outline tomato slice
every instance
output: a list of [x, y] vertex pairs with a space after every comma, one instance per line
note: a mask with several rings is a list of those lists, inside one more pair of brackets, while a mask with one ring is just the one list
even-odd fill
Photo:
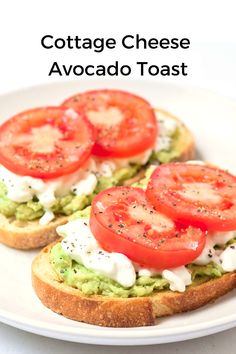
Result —
[[236, 177], [225, 171], [212, 167], [192, 164], [176, 163], [162, 165], [156, 168], [152, 175], [147, 188], [146, 194], [151, 203], [160, 211], [177, 221], [185, 224], [192, 225], [214, 231], [231, 231], [236, 230]]
[[157, 136], [157, 122], [154, 111], [148, 102], [142, 98], [126, 92], [115, 90], [96, 90], [78, 94], [67, 99], [62, 105], [66, 107], [71, 107], [79, 110], [85, 113], [98, 130], [98, 137], [93, 150], [93, 154], [104, 158], [123, 158], [137, 155], [154, 146]]
[[46, 179], [52, 178], [71, 173], [78, 169], [87, 159], [90, 155], [95, 141], [96, 135], [95, 129], [87, 119], [84, 114], [71, 109], [70, 110], [60, 107], [46, 107], [29, 110], [21, 113], [11, 118], [0, 126], [0, 163], [11, 171], [19, 175], [24, 175]]
[[118, 252], [123, 254], [133, 261], [143, 266], [159, 269], [163, 269], [176, 267], [187, 264], [197, 258], [204, 248], [206, 237], [204, 231], [192, 227], [182, 228], [178, 226], [168, 217], [155, 210], [146, 198], [145, 193], [142, 189], [127, 187], [113, 187], [98, 194], [94, 199], [92, 205], [90, 223], [91, 231], [103, 249], [112, 252]]

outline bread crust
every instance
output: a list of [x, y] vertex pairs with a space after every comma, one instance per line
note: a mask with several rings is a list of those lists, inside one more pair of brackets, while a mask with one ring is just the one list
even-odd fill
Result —
[[[39, 225], [38, 220], [32, 221], [18, 221], [13, 218], [8, 218], [1, 214], [0, 215], [0, 242], [13, 248], [27, 250], [42, 247], [52, 242], [58, 237], [56, 233], [56, 227], [66, 223], [69, 217], [64, 216], [56, 217], [55, 220], [44, 226]], [[192, 134], [180, 120], [171, 114], [161, 109], [156, 109], [157, 115], [167, 117], [178, 121], [181, 132], [181, 149], [180, 154], [177, 160], [180, 161], [186, 161], [194, 158], [195, 151], [194, 140]], [[135, 177], [125, 181], [124, 185], [129, 186], [143, 178], [145, 174], [145, 168], [143, 168]]]
[[28, 250], [37, 248], [42, 247], [50, 243], [59, 238], [56, 232], [57, 226], [64, 224], [68, 221], [68, 216], [62, 216], [58, 217], [47, 225], [40, 225], [38, 221], [39, 220], [23, 222], [25, 221], [19, 221], [14, 218], [8, 218], [1, 214], [0, 215], [0, 242], [6, 245], [17, 249]]
[[185, 292], [180, 293], [169, 291], [154, 292], [152, 296], [123, 299], [125, 298], [110, 298], [99, 295], [86, 296], [80, 291], [67, 285], [61, 281], [53, 270], [49, 262], [49, 253], [54, 243], [44, 248], [34, 260], [32, 266], [32, 281], [33, 287], [37, 295], [43, 304], [53, 311], [70, 319], [96, 325], [110, 327], [129, 327], [150, 326], [156, 324], [156, 318], [174, 314], [193, 310], [212, 302], [236, 287], [236, 272], [226, 274], [221, 277], [206, 282], [200, 285], [189, 287]]

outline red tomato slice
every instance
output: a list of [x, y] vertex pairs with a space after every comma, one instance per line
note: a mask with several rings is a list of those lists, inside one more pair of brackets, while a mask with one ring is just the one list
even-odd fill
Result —
[[66, 107], [71, 107], [85, 113], [92, 123], [98, 130], [98, 136], [93, 150], [93, 154], [104, 158], [123, 158], [137, 155], [154, 146], [157, 136], [157, 122], [154, 111], [148, 102], [142, 98], [126, 92], [115, 90], [99, 90], [95, 91], [91, 91], [75, 95], [66, 100], [62, 105]]
[[183, 228], [177, 226], [171, 219], [155, 210], [146, 198], [144, 191], [138, 188], [122, 187], [113, 187], [98, 194], [93, 200], [91, 212], [90, 225], [93, 234], [104, 250], [112, 252], [118, 252], [123, 254], [133, 261], [143, 266], [159, 269], [163, 269], [176, 267], [187, 264], [197, 258], [204, 248], [206, 238], [205, 234], [202, 230], [191, 227]]
[[192, 164], [176, 163], [162, 165], [156, 168], [152, 175], [147, 188], [146, 194], [151, 203], [159, 210], [175, 220], [184, 224], [189, 224], [214, 231], [225, 231], [236, 230], [236, 177], [227, 172], [213, 167]]
[[96, 138], [95, 129], [83, 114], [75, 111], [59, 107], [45, 107], [29, 110], [21, 113], [11, 118], [0, 126], [0, 163], [11, 171], [19, 175], [26, 175], [39, 178], [48, 179], [71, 173], [78, 169], [87, 159], [90, 154]]

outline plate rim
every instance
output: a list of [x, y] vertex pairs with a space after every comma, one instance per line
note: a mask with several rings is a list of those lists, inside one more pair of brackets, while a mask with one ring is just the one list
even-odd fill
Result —
[[[32, 320], [30, 321], [24, 321], [25, 316], [12, 316], [12, 320], [10, 317], [3, 317], [3, 311], [0, 311], [0, 320], [1, 322], [24, 331], [51, 338], [73, 342], [97, 345], [111, 345], [120, 346], [127, 345], [131, 346], [136, 345], [148, 345], [170, 343], [202, 337], [236, 327], [236, 315], [233, 315], [225, 317], [223, 322], [219, 319], [206, 322], [197, 326], [193, 324], [191, 326], [177, 327], [169, 333], [163, 334], [160, 332], [168, 332], [168, 328], [162, 329], [155, 333], [158, 328], [158, 325], [148, 327], [148, 331], [138, 332], [138, 339], [136, 330], [143, 327], [138, 327], [128, 328], [114, 328], [100, 327], [98, 332], [97, 329], [98, 325], [93, 328], [69, 327], [65, 325], [60, 325], [54, 324], [45, 326], [45, 322]], [[34, 321], [36, 323], [42, 323], [42, 326], [33, 325]], [[188, 331], [183, 331], [184, 327], [188, 327]], [[209, 326], [209, 323], [214, 323], [214, 326]], [[228, 317], [232, 317], [229, 322]], [[122, 333], [126, 331], [125, 335]]]
[[229, 101], [234, 104], [236, 104], [236, 95], [235, 97], [228, 94], [223, 94], [211, 88], [203, 87], [189, 83], [179, 82], [179, 83], [172, 81], [173, 82], [168, 82], [161, 80], [157, 82], [153, 80], [149, 79], [143, 79], [137, 78], [131, 80], [127, 78], [122, 78], [118, 77], [117, 79], [106, 79], [94, 78], [92, 79], [88, 78], [84, 78], [80, 80], [75, 80], [77, 79], [72, 80], [66, 79], [58, 80], [54, 80], [50, 82], [44, 82], [46, 83], [41, 82], [37, 84], [28, 85], [18, 88], [11, 90], [10, 89], [5, 92], [0, 93], [0, 100], [5, 96], [13, 95], [18, 93], [45, 87], [46, 86], [57, 86], [70, 85], [70, 84], [74, 85], [78, 85], [82, 82], [90, 83], [101, 83], [105, 82], [110, 84], [114, 84], [115, 87], [118, 82], [122, 82], [126, 83], [129, 82], [141, 84], [143, 83], [145, 84], [156, 85], [166, 87], [171, 86], [175, 88], [185, 89], [193, 91], [200, 91], [203, 93], [220, 97], [221, 99], [225, 99]]
[[[105, 331], [107, 337], [114, 337], [114, 334], [118, 334], [122, 333], [122, 337], [130, 337], [131, 333], [135, 334], [138, 329], [142, 328], [146, 328], [146, 331], [139, 333], [139, 337], [144, 337], [146, 338], [154, 336], [162, 336], [162, 332], [167, 332], [170, 330], [167, 328], [159, 329], [158, 324], [154, 326], [143, 327], [117, 328], [110, 328], [102, 326], [90, 325], [94, 328], [87, 328], [70, 327], [66, 325], [56, 324], [52, 324], [58, 332], [62, 332], [61, 327], [66, 333], [68, 329], [76, 334], [79, 329], [80, 334], [86, 335], [86, 332], [89, 331], [93, 334], [96, 333], [96, 336], [103, 337], [103, 331]], [[211, 328], [216, 328], [228, 324], [232, 324], [235, 322], [236, 326], [236, 314], [233, 314], [213, 320], [207, 321], [203, 323], [187, 325], [179, 327], [175, 327], [171, 334], [178, 335], [176, 334], [182, 333], [182, 328], [189, 328], [189, 330], [183, 333], [192, 333], [194, 329], [194, 331], [204, 330], [208, 328], [210, 323]], [[18, 318], [18, 323], [23, 324], [25, 323], [26, 316], [19, 315], [15, 315], [8, 311], [0, 309], [0, 319], [9, 319], [13, 322]], [[50, 331], [52, 325], [47, 324], [45, 327], [44, 321], [30, 320], [31, 323], [39, 324], [38, 329], [40, 324], [44, 325], [43, 329], [47, 329]], [[52, 311], [50, 309], [46, 308], [48, 311]], [[157, 329], [159, 333], [155, 333]], [[85, 325], [90, 326], [89, 323]], [[194, 310], [189, 313], [191, 313], [196, 310]], [[54, 314], [60, 316], [62, 315]], [[77, 323], [82, 323], [81, 321]], [[99, 331], [96, 329], [99, 328]]]

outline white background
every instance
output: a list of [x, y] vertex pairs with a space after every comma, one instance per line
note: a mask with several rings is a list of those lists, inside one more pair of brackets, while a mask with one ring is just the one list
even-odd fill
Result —
[[[166, 78], [160, 77], [143, 77], [147, 79], [169, 81], [206, 87], [225, 95], [236, 97], [236, 31], [234, 1], [172, 1], [168, 0], [164, 1], [151, 0], [147, 1], [110, 0], [90, 1], [59, 1], [8, 1], [0, 0], [0, 94], [29, 85], [68, 79], [56, 76], [48, 77], [49, 69], [54, 61], [66, 65], [75, 64], [111, 64], [117, 59], [123, 64], [133, 65], [136, 61], [147, 61], [151, 64], [161, 65], [168, 63], [172, 65], [183, 62], [187, 63], [189, 75], [185, 77]], [[77, 35], [81, 37], [115, 37], [118, 42], [123, 35], [137, 33], [147, 38], [155, 37], [159, 39], [163, 37], [188, 37], [191, 41], [191, 47], [187, 50], [123, 50], [119, 44], [115, 50], [106, 50], [102, 53], [95, 53], [91, 50], [47, 50], [42, 48], [40, 41], [43, 35], [50, 34], [56, 37], [65, 37], [69, 35]], [[0, 324], [0, 353], [68, 353], [120, 353], [125, 349], [97, 347], [61, 342], [32, 335]], [[221, 353], [228, 350], [230, 352], [235, 339], [235, 329], [226, 332], [201, 339], [176, 344], [153, 346], [146, 348], [125, 348], [126, 353], [153, 353], [157, 351], [161, 353]], [[138, 73], [134, 71], [131, 78], [139, 78]], [[80, 80], [86, 77], [76, 78], [68, 78]]]
[[[63, 1], [57, 0], [25, 1], [1, 0], [0, 5], [0, 93], [30, 85], [68, 79], [57, 75], [47, 77], [54, 60], [62, 65], [111, 64], [117, 59], [122, 64], [131, 64], [133, 69], [137, 61], [147, 61], [155, 65], [187, 63], [189, 75], [185, 77], [151, 77], [146, 75], [143, 79], [161, 80], [188, 83], [208, 87], [229, 95], [235, 94], [236, 82], [236, 31], [234, 1], [223, 1], [211, 0], [190, 1], [124, 0], [109, 1], [73, 0]], [[101, 53], [96, 53], [92, 50], [64, 49], [44, 49], [41, 45], [41, 38], [46, 34], [50, 34], [57, 38], [77, 35], [82, 38], [89, 37], [114, 37], [118, 43], [116, 49], [105, 50]], [[138, 33], [147, 39], [153, 37], [160, 39], [164, 37], [190, 38], [191, 43], [190, 49], [174, 49], [127, 50], [122, 48], [120, 40], [124, 35]], [[135, 68], [131, 78], [138, 78], [139, 74]], [[68, 77], [79, 80], [87, 77]]]

